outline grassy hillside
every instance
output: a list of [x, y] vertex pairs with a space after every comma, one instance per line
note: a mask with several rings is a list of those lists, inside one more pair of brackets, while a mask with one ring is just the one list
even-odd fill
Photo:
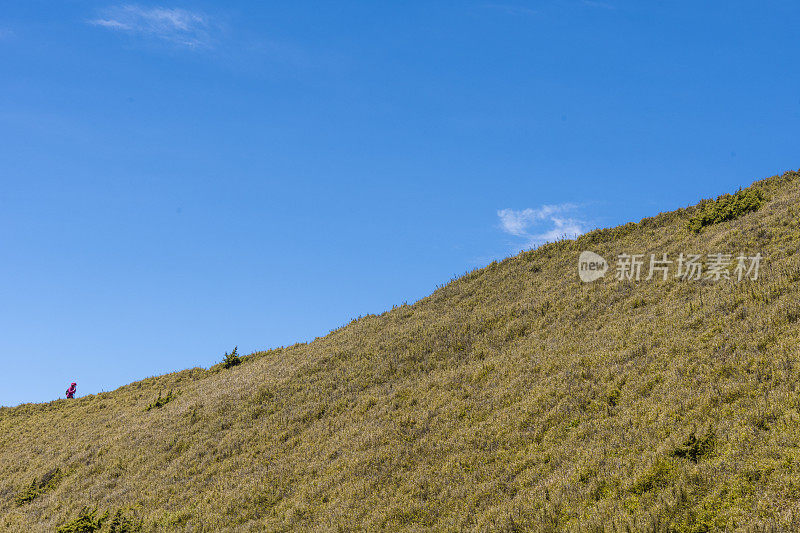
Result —
[[[298, 530], [475, 531], [645, 531], [800, 530], [800, 290], [800, 174], [791, 172], [755, 183], [740, 194], [542, 247], [462, 276], [417, 303], [359, 319], [311, 343], [249, 355], [237, 366], [190, 370], [136, 382], [109, 393], [0, 410], [0, 528], [7, 531], [87, 531], [104, 517], [101, 530], [272, 531]], [[591, 250], [611, 260], [619, 253], [762, 253], [761, 278], [755, 281], [615, 280], [613, 271], [592, 284], [579, 282], [576, 261], [582, 250]]]

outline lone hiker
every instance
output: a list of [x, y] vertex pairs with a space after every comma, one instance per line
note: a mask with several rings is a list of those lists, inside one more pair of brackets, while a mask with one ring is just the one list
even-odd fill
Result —
[[77, 385], [74, 381], [66, 391], [66, 398], [69, 399], [73, 399], [76, 392]]

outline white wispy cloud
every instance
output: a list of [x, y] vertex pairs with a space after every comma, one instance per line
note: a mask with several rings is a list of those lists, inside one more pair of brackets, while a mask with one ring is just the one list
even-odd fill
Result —
[[578, 207], [574, 204], [565, 203], [556, 205], [544, 205], [538, 208], [528, 208], [523, 210], [505, 209], [499, 210], [497, 214], [500, 220], [500, 226], [503, 231], [509, 234], [522, 239], [527, 247], [533, 247], [565, 237], [572, 238], [585, 232], [584, 223], [578, 219], [568, 215]]
[[617, 8], [613, 5], [602, 1], [596, 0], [582, 0], [583, 5], [591, 7], [605, 9], [610, 10], [614, 10]]
[[131, 4], [109, 7], [103, 11], [98, 18], [89, 21], [90, 24], [108, 29], [137, 35], [148, 38], [153, 38], [188, 47], [207, 47], [211, 45], [211, 23], [207, 16], [201, 13], [178, 8], [152, 7], [147, 7]]
[[[486, 3], [479, 6], [480, 8], [492, 10], [512, 16], [527, 16], [538, 15], [540, 12], [538, 8], [548, 10], [548, 3], [539, 2], [536, 9], [523, 5], [511, 3]], [[582, 6], [592, 8], [611, 10], [616, 10], [615, 6], [603, 0], [570, 0], [567, 3], [561, 2], [554, 4], [557, 6]], [[553, 7], [551, 2], [550, 8]]]
[[481, 7], [488, 9], [496, 10], [509, 15], [535, 15], [538, 13], [536, 10], [523, 6], [516, 5], [510, 4], [485, 4]]

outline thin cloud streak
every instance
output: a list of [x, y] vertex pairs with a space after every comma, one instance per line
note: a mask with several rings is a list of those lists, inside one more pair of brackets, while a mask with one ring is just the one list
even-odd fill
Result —
[[124, 32], [146, 38], [152, 38], [183, 46], [194, 48], [211, 46], [212, 42], [210, 31], [212, 27], [208, 18], [200, 13], [178, 8], [150, 7], [129, 4], [111, 7], [103, 11], [101, 16], [87, 23], [111, 30]]
[[481, 7], [486, 9], [490, 9], [500, 11], [508, 15], [535, 15], [539, 13], [535, 10], [527, 7], [508, 4], [486, 4]]
[[596, 0], [582, 0], [583, 5], [596, 8], [611, 10], [615, 10], [616, 8], [615, 6], [608, 3]]
[[585, 232], [584, 223], [578, 219], [566, 215], [566, 213], [577, 208], [576, 204], [565, 203], [556, 205], [544, 205], [536, 209], [528, 208], [523, 210], [505, 209], [499, 210], [497, 214], [500, 220], [500, 227], [505, 233], [524, 239], [526, 247], [534, 247], [566, 237], [575, 237]]

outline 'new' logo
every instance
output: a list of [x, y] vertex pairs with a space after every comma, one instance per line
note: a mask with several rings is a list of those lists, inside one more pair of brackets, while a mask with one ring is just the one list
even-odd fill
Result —
[[603, 277], [609, 268], [607, 261], [602, 256], [590, 251], [583, 251], [579, 257], [578, 271], [580, 279], [584, 282], [591, 282]]

